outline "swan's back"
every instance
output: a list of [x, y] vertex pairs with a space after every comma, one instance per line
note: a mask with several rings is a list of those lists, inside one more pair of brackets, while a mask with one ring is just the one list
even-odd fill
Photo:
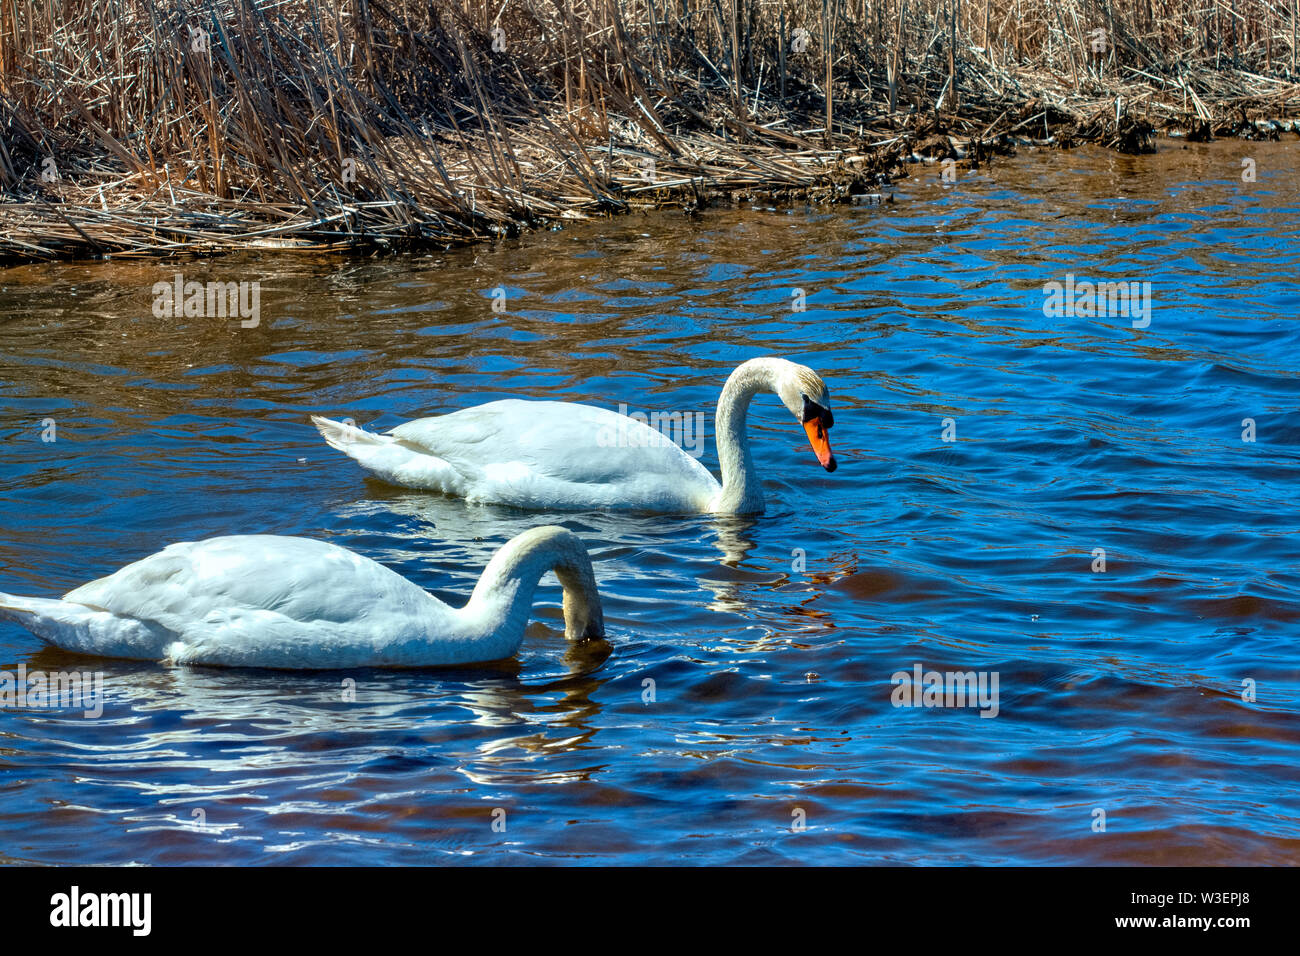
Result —
[[224, 608], [245, 607], [277, 612], [297, 620], [342, 621], [369, 614], [375, 600], [402, 607], [418, 607], [428, 601], [427, 593], [387, 567], [331, 543], [305, 538], [264, 535], [239, 535], [170, 544], [163, 550], [69, 592], [64, 599], [123, 615], [156, 621], [172, 630]]
[[[398, 444], [446, 464], [451, 479], [435, 486], [473, 501], [489, 501], [531, 508], [653, 510], [703, 510], [721, 487], [702, 464], [653, 428], [617, 412], [584, 404], [507, 399], [404, 424], [388, 433]], [[431, 487], [426, 474], [413, 483], [420, 487]]]
[[69, 592], [63, 600], [158, 626], [176, 645], [158, 649], [177, 661], [254, 666], [313, 667], [328, 659], [330, 666], [349, 666], [353, 663], [419, 663], [433, 640], [454, 646], [461, 637], [454, 612], [411, 582], [382, 565], [330, 543], [295, 537], [244, 535], [179, 543]]

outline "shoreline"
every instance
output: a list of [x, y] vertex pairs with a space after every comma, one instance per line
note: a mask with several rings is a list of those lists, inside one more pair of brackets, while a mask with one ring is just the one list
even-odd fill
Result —
[[1295, 12], [1246, 2], [1227, 35], [1217, 12], [1202, 23], [1181, 23], [1174, 0], [1094, 2], [1028, 3], [997, 21], [990, 5], [952, 0], [786, 2], [777, 9], [742, 0], [707, 7], [642, 0], [592, 0], [581, 23], [570, 6], [508, 5], [491, 21], [472, 2], [192, 0], [187, 11], [156, 12], [143, 0], [122, 0], [128, 15], [108, 23], [95, 11], [62, 18], [60, 6], [0, 10], [0, 261], [205, 256], [235, 251], [382, 252], [456, 246], [640, 208], [695, 208], [750, 199], [823, 203], [874, 202], [917, 161], [950, 162], [953, 169], [976, 167], [1025, 145], [1063, 149], [1090, 143], [1128, 153], [1152, 152], [1157, 137], [1275, 139], [1300, 135]]

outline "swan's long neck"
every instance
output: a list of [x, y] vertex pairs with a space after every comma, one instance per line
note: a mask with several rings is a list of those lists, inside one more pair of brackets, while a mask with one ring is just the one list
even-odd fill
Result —
[[722, 491], [712, 505], [712, 511], [727, 513], [760, 513], [765, 509], [761, 483], [755, 471], [748, 442], [747, 416], [751, 400], [756, 393], [776, 390], [776, 383], [783, 360], [769, 357], [749, 360], [735, 369], [727, 379], [718, 401], [716, 416], [716, 443], [720, 466]]
[[542, 576], [553, 569], [562, 584], [566, 636], [570, 641], [603, 636], [603, 615], [590, 558], [580, 540], [565, 529], [552, 526], [533, 529], [514, 538], [497, 552], [486, 567], [470, 599], [461, 614], [484, 639], [507, 649], [499, 656], [508, 656], [517, 651], [532, 610], [534, 592]]

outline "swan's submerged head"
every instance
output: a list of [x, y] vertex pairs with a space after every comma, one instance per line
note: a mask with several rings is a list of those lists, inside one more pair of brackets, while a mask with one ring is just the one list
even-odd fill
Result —
[[554, 557], [553, 569], [563, 588], [563, 609], [566, 639], [573, 641], [599, 639], [605, 636], [602, 607], [590, 557], [585, 547], [577, 536], [557, 525], [537, 529], [553, 549]]
[[777, 393], [785, 405], [802, 425], [819, 462], [827, 472], [836, 471], [837, 463], [829, 443], [829, 432], [834, 420], [829, 406], [830, 398], [828, 388], [818, 374], [806, 366], [790, 363], [778, 382]]
[[587, 583], [581, 583], [573, 578], [566, 580], [570, 573], [565, 569], [557, 567], [556, 572], [564, 589], [563, 596], [563, 609], [566, 638], [571, 641], [580, 641], [604, 638], [605, 634], [602, 609], [593, 576]]
[[496, 594], [518, 595], [517, 582], [527, 582], [527, 600], [518, 608], [526, 619], [531, 607], [532, 589], [543, 574], [553, 570], [563, 587], [563, 606], [566, 638], [576, 641], [604, 637], [603, 613], [591, 560], [581, 540], [567, 529], [557, 526], [544, 526], [531, 529], [515, 537], [496, 553], [484, 571], [470, 604], [490, 602]]

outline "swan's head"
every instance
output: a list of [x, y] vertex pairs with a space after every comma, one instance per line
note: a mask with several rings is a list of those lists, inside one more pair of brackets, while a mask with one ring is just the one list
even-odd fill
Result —
[[829, 430], [833, 424], [833, 416], [829, 406], [829, 391], [820, 376], [810, 368], [794, 363], [785, 363], [785, 367], [779, 377], [776, 390], [779, 397], [804, 428], [819, 462], [827, 472], [836, 471], [837, 463], [829, 443]]
[[564, 587], [563, 606], [566, 640], [575, 641], [603, 639], [605, 635], [602, 609], [599, 597], [594, 585], [594, 577], [589, 589], [566, 582], [564, 572], [557, 568], [557, 573]]
[[563, 529], [559, 529], [568, 539], [563, 542], [560, 555], [553, 569], [563, 588], [562, 604], [565, 624], [565, 635], [568, 640], [577, 641], [605, 638], [602, 607], [589, 555], [579, 539]]
[[535, 583], [548, 571], [554, 571], [563, 588], [563, 608], [566, 638], [576, 641], [604, 637], [602, 607], [590, 558], [581, 540], [571, 532], [560, 526], [541, 526], [521, 533], [500, 548], [483, 572], [469, 604], [480, 608], [504, 593], [509, 600], [520, 593], [519, 584], [525, 581], [527, 598], [521, 609], [526, 620]]

